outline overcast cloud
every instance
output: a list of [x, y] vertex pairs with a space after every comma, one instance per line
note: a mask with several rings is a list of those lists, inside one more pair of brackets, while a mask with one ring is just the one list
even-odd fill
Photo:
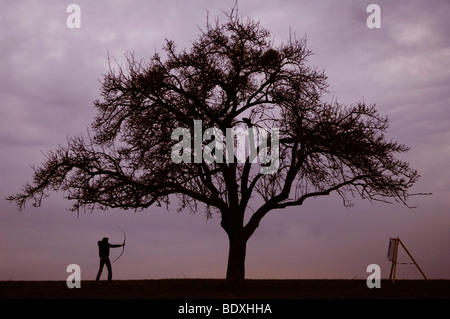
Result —
[[[229, 10], [236, 1], [138, 1], [74, 1], [81, 9], [81, 29], [69, 29], [66, 25], [68, 1], [1, 1], [0, 28], [0, 280], [65, 280], [67, 265], [74, 263], [81, 265], [82, 280], [94, 280], [98, 265], [97, 240], [108, 235], [111, 241], [122, 242], [122, 235], [116, 229], [118, 225], [127, 233], [127, 243], [123, 257], [113, 265], [114, 279], [157, 278], [224, 278], [228, 251], [226, 233], [220, 228], [218, 215], [207, 221], [202, 211], [194, 215], [155, 208], [139, 213], [116, 210], [77, 215], [66, 210], [72, 205], [58, 193], [47, 199], [39, 209], [29, 205], [20, 213], [3, 198], [18, 191], [32, 176], [31, 165], [38, 165], [45, 159], [42, 153], [66, 142], [66, 137], [85, 133], [94, 116], [93, 101], [99, 97], [100, 80], [108, 68], [107, 55], [114, 57], [120, 62], [127, 51], [134, 51], [136, 57], [147, 59], [163, 47], [165, 39], [173, 39], [180, 50], [188, 48], [206, 22], [206, 17], [225, 19], [221, 10]], [[258, 20], [270, 31], [275, 42], [286, 42], [290, 31], [308, 38], [308, 47], [315, 53], [310, 59], [310, 64], [325, 70], [329, 80], [329, 93], [324, 99], [335, 99], [344, 104], [362, 100], [376, 104], [381, 113], [388, 115], [390, 122], [389, 137], [412, 147], [402, 158], [419, 170], [421, 178], [412, 191], [434, 193], [429, 196], [412, 197], [410, 204], [418, 207], [411, 210], [399, 204], [372, 203], [355, 199], [355, 207], [346, 210], [338, 196], [310, 200], [300, 207], [270, 212], [248, 243], [247, 278], [367, 278], [366, 267], [373, 263], [380, 264], [383, 278], [389, 277], [390, 264], [386, 258], [389, 237], [400, 237], [428, 277], [450, 279], [450, 168], [450, 37], [449, 2], [445, 0], [425, 1], [357, 1], [305, 0], [301, 1], [239, 1], [239, 11], [242, 16]], [[376, 2], [381, 8], [381, 29], [369, 29], [366, 24], [368, 4]], [[422, 278], [414, 266], [402, 266], [398, 271], [398, 278]], [[112, 252], [113, 258], [120, 253], [120, 249]]]

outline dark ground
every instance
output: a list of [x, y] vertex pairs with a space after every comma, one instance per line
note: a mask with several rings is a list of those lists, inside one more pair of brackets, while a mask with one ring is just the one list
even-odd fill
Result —
[[431, 280], [427, 282], [423, 280], [398, 280], [393, 284], [387, 280], [382, 280], [380, 289], [368, 289], [365, 280], [247, 280], [244, 285], [238, 290], [231, 291], [229, 287], [224, 280], [214, 279], [164, 279], [162, 280], [119, 280], [110, 282], [102, 281], [98, 283], [94, 281], [81, 281], [81, 288], [68, 288], [65, 281], [0, 281], [0, 299], [185, 299], [324, 299], [450, 299], [450, 280]]

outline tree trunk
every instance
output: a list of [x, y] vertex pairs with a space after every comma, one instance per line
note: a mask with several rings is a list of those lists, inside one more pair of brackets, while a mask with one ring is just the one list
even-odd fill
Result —
[[244, 283], [245, 277], [245, 266], [246, 248], [247, 240], [243, 238], [245, 236], [229, 236], [229, 250], [227, 270], [226, 279], [233, 289], [234, 288]]

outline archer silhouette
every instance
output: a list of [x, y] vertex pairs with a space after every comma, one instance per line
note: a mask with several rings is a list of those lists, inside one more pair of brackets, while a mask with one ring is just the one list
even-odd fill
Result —
[[104, 265], [106, 265], [108, 272], [108, 281], [112, 281], [112, 270], [111, 263], [109, 257], [110, 248], [114, 248], [121, 247], [125, 245], [125, 241], [123, 244], [118, 244], [114, 245], [109, 243], [107, 237], [105, 237], [100, 241], [98, 241], [99, 250], [100, 264], [96, 279], [97, 283], [100, 279], [100, 278]]

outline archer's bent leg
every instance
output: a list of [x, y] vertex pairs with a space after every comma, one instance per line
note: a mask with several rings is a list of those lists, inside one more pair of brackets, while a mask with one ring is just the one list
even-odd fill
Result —
[[100, 279], [101, 274], [103, 269], [103, 267], [105, 263], [103, 258], [100, 258], [100, 263], [98, 272], [96, 278], [97, 283]]

